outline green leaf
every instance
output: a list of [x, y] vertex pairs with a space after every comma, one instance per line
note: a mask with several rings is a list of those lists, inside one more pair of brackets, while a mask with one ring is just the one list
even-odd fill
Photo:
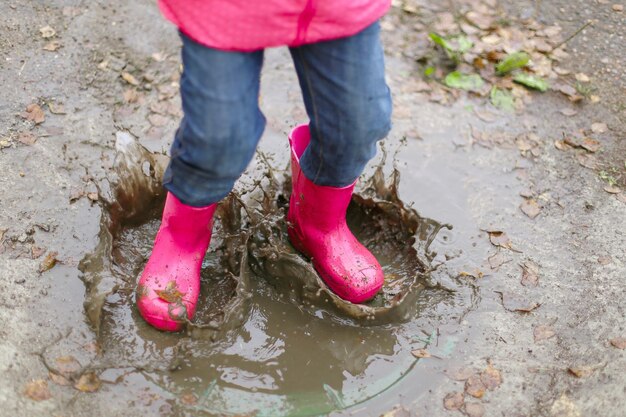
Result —
[[460, 35], [455, 38], [458, 44], [458, 49], [456, 50], [460, 53], [463, 53], [468, 51], [469, 50], [470, 50], [473, 45], [473, 43], [470, 39], [463, 35]]
[[525, 52], [516, 52], [506, 56], [501, 62], [496, 65], [496, 71], [500, 74], [505, 74], [514, 70], [525, 67], [528, 63], [531, 57]]
[[465, 90], [477, 90], [481, 88], [484, 84], [483, 79], [477, 74], [463, 74], [458, 71], [453, 71], [446, 76], [444, 80], [445, 85], [449, 87], [454, 88]]
[[549, 83], [540, 77], [522, 72], [521, 72], [514, 75], [513, 81], [523, 85], [527, 87], [535, 89], [545, 93], [549, 87]]
[[429, 35], [430, 39], [434, 41], [435, 43], [436, 44], [447, 50], [450, 50], [450, 46], [446, 40], [444, 38], [437, 34], [433, 32], [432, 31]]
[[507, 91], [499, 89], [494, 86], [490, 93], [490, 97], [491, 101], [494, 106], [503, 110], [512, 112], [515, 110], [514, 99], [512, 95]]
[[435, 67], [431, 66], [427, 66], [424, 71], [424, 75], [427, 77], [431, 77], [434, 73], [435, 71]]

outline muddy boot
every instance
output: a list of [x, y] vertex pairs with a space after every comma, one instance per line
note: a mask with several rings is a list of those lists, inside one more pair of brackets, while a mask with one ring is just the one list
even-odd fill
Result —
[[311, 258], [314, 267], [333, 292], [343, 299], [355, 303], [360, 303], [373, 298], [383, 285], [384, 277], [381, 267], [375, 257], [353, 236], [346, 223], [346, 212], [350, 202], [355, 183], [342, 188], [316, 185], [306, 177], [300, 168], [299, 159], [310, 142], [310, 134], [308, 125], [302, 125], [295, 128], [290, 135], [292, 176], [292, 191], [287, 219], [289, 237], [292, 244], [298, 251]]
[[168, 193], [163, 213], [161, 225], [155, 239], [153, 250], [140, 278], [136, 292], [137, 305], [142, 316], [151, 325], [161, 330], [170, 331], [179, 331], [186, 318], [191, 319], [195, 313], [200, 287], [200, 267], [210, 242], [212, 230], [212, 220], [217, 204], [199, 208], [185, 205], [172, 194]]

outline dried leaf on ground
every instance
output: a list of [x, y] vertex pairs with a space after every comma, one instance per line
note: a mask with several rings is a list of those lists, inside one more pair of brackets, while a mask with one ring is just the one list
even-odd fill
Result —
[[45, 120], [45, 114], [39, 105], [34, 103], [27, 106], [26, 111], [21, 116], [27, 120], [33, 121], [36, 124], [42, 124]]
[[42, 38], [47, 39], [54, 37], [56, 35], [56, 31], [51, 27], [47, 25], [39, 29]]
[[611, 263], [612, 261], [612, 260], [611, 256], [607, 256], [609, 255], [605, 256], [602, 256], [598, 257], [598, 263], [602, 265], [606, 265]]
[[499, 267], [505, 263], [511, 261], [505, 255], [503, 251], [498, 251], [497, 253], [488, 257], [488, 262], [491, 269], [494, 270], [498, 269]]
[[592, 132], [597, 133], [604, 133], [608, 131], [608, 127], [606, 123], [598, 122], [594, 122], [596, 123], [592, 123], [591, 128]]
[[25, 396], [35, 401], [41, 401], [49, 399], [52, 397], [48, 387], [48, 382], [42, 379], [38, 379], [30, 382], [26, 385], [23, 392]]
[[72, 376], [80, 371], [82, 367], [76, 358], [70, 355], [66, 356], [63, 356], [56, 358], [55, 363], [54, 370], [59, 374], [67, 378], [71, 378]]
[[490, 123], [494, 122], [498, 119], [497, 115], [491, 112], [484, 110], [480, 110], [476, 108], [474, 108], [474, 112], [478, 118], [485, 122]]
[[520, 204], [520, 208], [523, 213], [532, 219], [536, 218], [541, 212], [541, 208], [535, 199], [529, 198], [531, 199], [526, 199]]
[[465, 381], [465, 393], [472, 396], [476, 398], [482, 398], [485, 392], [486, 388], [482, 381], [480, 375], [473, 375]]
[[417, 350], [412, 350], [412, 355], [417, 358], [430, 358], [431, 356], [429, 352], [425, 349], [415, 349]]
[[20, 132], [17, 138], [17, 140], [21, 143], [28, 145], [32, 145], [36, 142], [37, 138], [33, 133], [29, 132]]
[[499, 387], [502, 382], [502, 377], [500, 371], [494, 367], [490, 362], [486, 368], [480, 375], [480, 379], [485, 388], [492, 391]]
[[610, 344], [615, 347], [622, 350], [626, 349], [626, 337], [615, 337], [617, 338], [610, 339]]
[[573, 87], [567, 84], [562, 84], [556, 89], [559, 91], [563, 94], [567, 96], [570, 101], [575, 102], [581, 101], [583, 98], [583, 96], [579, 94], [577, 90]]
[[31, 257], [32, 259], [36, 259], [40, 257], [45, 253], [46, 249], [44, 248], [33, 245], [31, 248]]
[[557, 140], [554, 142], [554, 146], [558, 149], [562, 151], [564, 151], [568, 150], [572, 148], [565, 140]]
[[538, 325], [533, 329], [533, 333], [534, 341], [535, 343], [552, 338], [556, 334], [552, 326], [548, 325]]
[[52, 52], [56, 51], [63, 45], [58, 41], [51, 41], [44, 46], [43, 49], [44, 50]]
[[593, 366], [588, 366], [582, 365], [580, 366], [573, 366], [568, 368], [568, 372], [578, 378], [584, 378], [589, 376], [595, 371], [595, 367]]
[[591, 169], [596, 169], [597, 165], [597, 160], [594, 155], [589, 154], [585, 153], [579, 153], [576, 157], [577, 160], [580, 165], [586, 168]]
[[86, 194], [89, 200], [94, 201], [92, 202], [97, 202], [99, 198], [99, 196], [98, 192], [90, 192]]
[[510, 293], [506, 292], [500, 292], [502, 300], [503, 305], [506, 310], [513, 312], [524, 312], [524, 313], [532, 311], [540, 306], [541, 304], [535, 300], [523, 298], [515, 294]]
[[127, 72], [122, 72], [121, 75], [122, 78], [128, 83], [134, 86], [138, 86], [139, 85], [139, 81], [131, 74]]
[[101, 385], [101, 381], [97, 375], [93, 371], [89, 371], [82, 375], [73, 387], [82, 392], [88, 392], [90, 393], [95, 392], [99, 389]]
[[130, 88], [126, 90], [125, 90], [123, 94], [123, 96], [124, 102], [129, 103], [134, 103], [138, 101], [139, 96], [136, 89]]
[[39, 266], [39, 272], [42, 273], [47, 271], [51, 269], [55, 266], [58, 261], [57, 257], [58, 253], [58, 252], [54, 251], [50, 251], [42, 261]]
[[621, 189], [619, 187], [611, 185], [607, 185], [602, 189], [608, 193], [613, 194], [617, 194], [621, 193]]
[[560, 110], [561, 114], [570, 117], [575, 115], [578, 114], [578, 111], [572, 108], [564, 108]]
[[531, 261], [528, 261], [521, 265], [522, 269], [521, 285], [526, 286], [534, 287], [538, 285], [539, 276], [538, 275], [539, 271], [539, 267], [536, 263]]
[[464, 396], [463, 392], [451, 392], [446, 395], [443, 400], [443, 405], [446, 410], [459, 410], [464, 404]]
[[49, 377], [51, 381], [58, 385], [64, 386], [68, 386], [72, 385], [72, 381], [67, 378], [61, 375], [51, 372], [49, 372]]
[[164, 290], [154, 290], [158, 297], [170, 303], [175, 303], [181, 301], [183, 297], [183, 293], [180, 292], [177, 287], [176, 281], [169, 281], [166, 286]]
[[56, 115], [65, 115], [66, 113], [65, 109], [63, 104], [59, 103], [48, 103], [48, 107], [51, 113], [52, 113]]
[[485, 411], [483, 404], [476, 402], [469, 402], [465, 404], [464, 413], [469, 417], [481, 417], [484, 415]]
[[600, 148], [600, 142], [594, 139], [585, 137], [582, 141], [580, 145], [580, 147], [588, 151], [593, 153], [597, 152]]
[[494, 230], [492, 231], [487, 231], [490, 241], [494, 246], [501, 247], [508, 249], [512, 249], [510, 238], [502, 231]]

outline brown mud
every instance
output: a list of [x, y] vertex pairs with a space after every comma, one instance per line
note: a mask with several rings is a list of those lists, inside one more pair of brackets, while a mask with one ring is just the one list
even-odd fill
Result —
[[380, 294], [367, 304], [358, 305], [343, 301], [325, 286], [309, 262], [288, 244], [285, 219], [291, 182], [283, 170], [275, 169], [264, 153], [258, 156], [261, 173], [246, 187], [246, 180], [219, 205], [212, 244], [202, 266], [202, 288], [197, 316], [187, 324], [183, 334], [166, 334], [150, 328], [139, 316], [134, 303], [136, 280], [150, 253], [164, 197], [159, 181], [168, 158], [149, 152], [124, 131], [117, 134], [114, 173], [101, 190], [106, 214], [101, 219], [100, 245], [79, 264], [86, 287], [85, 308], [100, 347], [100, 354], [91, 367], [106, 375], [138, 373], [160, 386], [164, 395], [178, 396], [183, 392], [196, 398], [193, 404], [177, 404], [174, 413], [198, 412], [202, 413], [307, 416], [350, 407], [380, 394], [401, 380], [419, 359], [413, 357], [410, 350], [435, 342], [435, 335], [416, 331], [416, 322], [443, 316], [452, 318], [466, 315], [476, 296], [471, 285], [456, 281], [453, 287], [440, 285], [430, 275], [434, 255], [428, 248], [445, 225], [419, 216], [415, 210], [405, 205], [398, 195], [400, 176], [396, 168], [385, 182], [386, 153], [369, 179], [363, 181], [348, 210], [348, 223], [358, 238], [377, 256], [385, 272], [385, 284]]

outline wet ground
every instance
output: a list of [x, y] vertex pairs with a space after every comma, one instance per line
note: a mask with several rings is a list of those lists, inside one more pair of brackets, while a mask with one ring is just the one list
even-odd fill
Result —
[[[569, 35], [591, 18], [600, 20], [572, 39], [570, 54], [559, 66], [592, 78], [578, 91], [589, 96], [577, 104], [556, 91], [523, 95], [524, 108], [512, 113], [494, 108], [482, 95], [440, 91], [436, 82], [425, 88], [422, 74], [429, 61], [423, 27], [442, 26], [444, 9], [408, 1], [394, 8], [383, 24], [390, 85], [394, 93], [394, 129], [385, 143], [387, 161], [374, 160], [360, 182], [359, 194], [382, 202], [390, 193], [373, 194], [368, 181], [380, 165], [387, 181], [400, 172], [398, 196], [420, 215], [392, 238], [378, 233], [360, 233], [387, 267], [387, 296], [369, 308], [386, 307], [393, 298], [394, 280], [416, 284], [399, 293], [414, 296], [392, 319], [371, 320], [315, 291], [299, 292], [317, 283], [306, 262], [280, 244], [277, 262], [263, 245], [271, 236], [281, 243], [280, 211], [286, 201], [282, 185], [288, 160], [287, 131], [305, 118], [292, 66], [285, 49], [272, 49], [266, 55], [261, 102], [269, 123], [257, 157], [242, 180], [238, 191], [251, 215], [234, 201], [224, 206], [203, 274], [203, 302], [195, 325], [181, 335], [164, 335], [144, 325], [133, 306], [134, 279], [150, 250], [161, 191], [156, 182], [178, 119], [178, 38], [151, 3], [57, 1], [46, 4], [17, 1], [3, 3], [0, 74], [4, 91], [0, 106], [0, 319], [0, 389], [1, 415], [107, 416], [126, 415], [269, 415], [398, 416], [413, 415], [623, 416], [626, 360], [619, 339], [626, 337], [624, 302], [626, 298], [626, 205], [621, 190], [625, 190], [624, 97], [619, 39], [624, 37], [624, 14], [603, 2], [578, 8], [571, 2], [498, 4], [499, 17], [513, 23], [535, 14], [540, 24], [560, 23]], [[373, 212], [356, 199], [350, 214], [352, 225], [384, 226], [393, 223], [389, 213]], [[555, 148], [555, 142], [584, 131], [599, 142], [592, 165], [586, 148]], [[42, 106], [44, 120], [23, 113], [32, 102]], [[263, 186], [271, 198], [249, 191], [265, 175]], [[57, 33], [47, 39], [40, 30], [48, 25]], [[303, 286], [284, 285], [290, 274]], [[138, 142], [147, 151], [128, 152]]]

